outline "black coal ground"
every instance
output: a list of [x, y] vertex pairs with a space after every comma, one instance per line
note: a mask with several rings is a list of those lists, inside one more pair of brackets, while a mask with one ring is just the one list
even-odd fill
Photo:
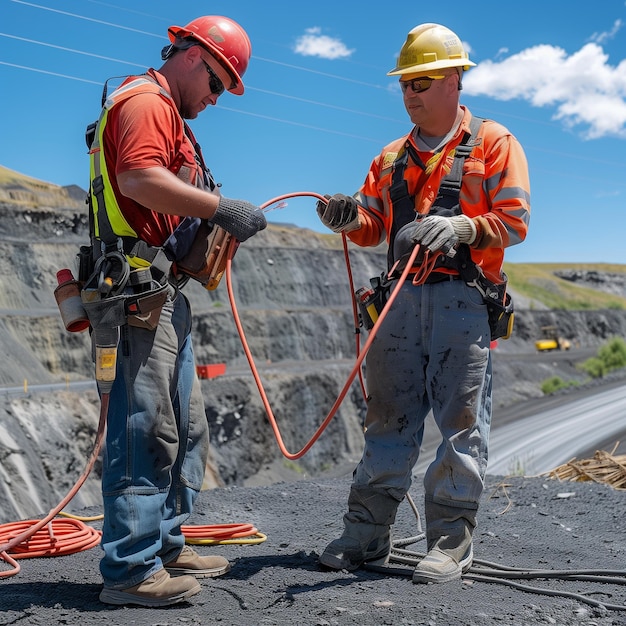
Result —
[[[224, 577], [201, 582], [203, 590], [188, 603], [161, 609], [110, 607], [99, 602], [100, 579], [98, 571], [99, 547], [63, 557], [22, 559], [20, 574], [0, 580], [0, 624], [52, 624], [165, 626], [183, 624], [218, 624], [244, 626], [331, 626], [408, 625], [443, 626], [504, 625], [527, 626], [543, 624], [589, 626], [626, 626], [626, 611], [597, 607], [565, 594], [586, 594], [591, 600], [613, 606], [626, 605], [626, 587], [615, 584], [570, 580], [521, 580], [517, 583], [550, 590], [551, 596], [498, 584], [465, 579], [441, 585], [414, 585], [408, 576], [388, 575], [372, 571], [326, 571], [319, 568], [316, 558], [328, 542], [340, 534], [350, 478], [343, 476], [249, 488], [233, 487], [202, 492], [191, 525], [250, 523], [267, 536], [266, 541], [252, 545], [195, 546], [201, 554], [218, 553], [232, 560], [232, 571]], [[624, 520], [626, 493], [601, 483], [562, 482], [545, 477], [488, 477], [475, 536], [475, 559], [530, 570], [621, 570], [621, 582], [626, 583], [626, 524]], [[416, 517], [406, 501], [399, 508], [393, 539], [409, 538], [418, 532]], [[410, 492], [421, 511], [421, 477], [417, 477]], [[100, 513], [96, 507], [80, 512], [88, 516]], [[423, 541], [408, 547], [421, 553]]]

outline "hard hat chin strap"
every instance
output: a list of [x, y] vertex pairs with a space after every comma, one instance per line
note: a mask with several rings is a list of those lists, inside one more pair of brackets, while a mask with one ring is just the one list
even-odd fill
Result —
[[176, 51], [181, 50], [185, 50], [197, 45], [202, 45], [195, 38], [191, 37], [184, 38], [176, 37], [175, 42], [168, 45], [163, 48], [161, 52], [161, 57], [164, 61], [170, 58]]

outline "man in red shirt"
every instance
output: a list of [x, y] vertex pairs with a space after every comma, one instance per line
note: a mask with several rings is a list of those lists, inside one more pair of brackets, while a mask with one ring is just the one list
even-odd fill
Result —
[[[227, 91], [239, 95], [244, 91], [242, 79], [252, 53], [249, 38], [239, 24], [223, 16], [203, 16], [183, 27], [173, 26], [168, 30], [171, 44], [162, 51], [163, 67], [128, 79], [106, 99], [91, 146], [91, 195], [93, 249], [126, 262], [131, 270], [121, 276], [145, 275], [146, 267], [155, 276], [156, 259], [166, 259], [162, 282], [167, 298], [152, 323], [130, 317], [121, 325], [116, 375], [110, 393], [102, 482], [104, 508], [101, 571], [105, 583], [99, 598], [105, 603], [162, 606], [184, 601], [202, 590], [196, 579], [223, 575], [231, 566], [222, 556], [201, 556], [186, 545], [180, 527], [189, 517], [202, 483], [208, 455], [208, 427], [200, 385], [196, 375], [191, 337], [191, 314], [187, 298], [181, 293], [176, 263], [184, 257], [201, 220], [207, 220], [242, 242], [267, 226], [262, 210], [249, 202], [222, 197], [185, 120], [194, 118]], [[89, 316], [97, 336], [98, 327]]]

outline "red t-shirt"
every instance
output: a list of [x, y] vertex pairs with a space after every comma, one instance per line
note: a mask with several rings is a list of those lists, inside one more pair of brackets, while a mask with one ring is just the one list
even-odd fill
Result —
[[[103, 149], [112, 186], [122, 213], [139, 238], [151, 245], [161, 246], [182, 220], [182, 216], [159, 213], [145, 207], [121, 194], [116, 178], [121, 172], [154, 167], [163, 167], [173, 172], [190, 184], [195, 185], [199, 172], [193, 145], [186, 135], [184, 122], [177, 110], [173, 100], [157, 93], [138, 93], [116, 105], [110, 110], [104, 132]], [[169, 92], [168, 84], [163, 77], [153, 70], [147, 73]]]

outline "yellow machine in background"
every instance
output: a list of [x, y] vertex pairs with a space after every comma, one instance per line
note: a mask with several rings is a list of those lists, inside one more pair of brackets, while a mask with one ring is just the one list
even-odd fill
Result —
[[571, 349], [571, 342], [563, 337], [558, 337], [557, 326], [545, 326], [541, 328], [543, 337], [535, 342], [535, 346], [538, 351], [567, 350]]

